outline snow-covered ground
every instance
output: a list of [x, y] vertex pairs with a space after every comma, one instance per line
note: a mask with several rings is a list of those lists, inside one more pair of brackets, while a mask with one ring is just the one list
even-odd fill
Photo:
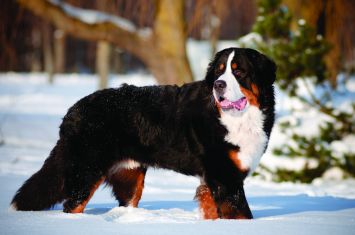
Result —
[[[37, 212], [16, 212], [9, 209], [9, 204], [15, 192], [24, 181], [41, 167], [58, 137], [58, 127], [67, 109], [80, 98], [94, 91], [98, 85], [94, 75], [56, 75], [54, 86], [47, 84], [45, 74], [19, 74], [7, 73], [0, 76], [0, 234], [171, 234], [314, 234], [355, 234], [355, 180], [334, 181], [316, 180], [311, 185], [287, 183], [278, 184], [251, 178], [245, 182], [246, 194], [255, 218], [248, 221], [235, 221], [227, 220], [205, 221], [201, 220], [197, 205], [193, 200], [195, 189], [199, 182], [196, 178], [184, 176], [170, 171], [149, 169], [140, 208], [119, 208], [108, 187], [102, 187], [97, 191], [87, 207], [84, 214], [66, 214], [61, 211], [61, 205], [57, 205], [53, 210]], [[116, 87], [125, 82], [140, 85], [154, 84], [154, 78], [141, 74], [114, 76], [110, 81], [110, 86]], [[263, 164], [273, 164], [274, 159], [269, 151], [263, 158]], [[271, 137], [271, 145], [277, 144], [279, 132], [276, 128]], [[282, 101], [278, 106], [278, 111], [282, 112]]]

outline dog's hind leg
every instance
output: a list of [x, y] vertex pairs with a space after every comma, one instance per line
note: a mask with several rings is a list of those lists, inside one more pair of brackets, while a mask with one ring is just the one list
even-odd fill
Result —
[[109, 173], [108, 180], [107, 178], [108, 183], [112, 185], [114, 195], [119, 202], [119, 206], [128, 206], [137, 207], [142, 194], [143, 189], [144, 185], [144, 180], [147, 168], [140, 166], [134, 169], [124, 168], [120, 168], [113, 172]]
[[101, 178], [89, 188], [83, 187], [83, 190], [79, 190], [81, 191], [75, 193], [75, 195], [72, 195], [70, 199], [69, 199], [64, 203], [64, 207], [63, 211], [69, 213], [83, 213], [86, 206], [89, 201], [92, 197], [94, 193], [101, 184], [104, 181], [105, 177], [101, 177]]
[[76, 163], [77, 164], [71, 163], [72, 167], [67, 170], [65, 177], [65, 181], [64, 188], [65, 186], [66, 199], [63, 211], [69, 213], [81, 213], [84, 211], [85, 207], [93, 195], [96, 190], [101, 184], [105, 179], [101, 170], [97, 166], [87, 165], [86, 166], [84, 162]]

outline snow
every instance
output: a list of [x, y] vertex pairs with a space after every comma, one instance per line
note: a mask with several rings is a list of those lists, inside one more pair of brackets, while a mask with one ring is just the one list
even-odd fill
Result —
[[[0, 144], [0, 184], [2, 188], [0, 195], [0, 234], [130, 234], [190, 234], [194, 233], [215, 234], [352, 234], [355, 229], [355, 180], [337, 180], [329, 174], [329, 179], [317, 179], [311, 184], [277, 183], [264, 181], [257, 178], [248, 178], [245, 184], [246, 194], [255, 218], [249, 221], [234, 221], [226, 220], [202, 221], [196, 202], [192, 200], [199, 182], [197, 178], [189, 177], [169, 171], [148, 169], [142, 200], [138, 208], [119, 208], [108, 187], [101, 186], [90, 201], [84, 214], [66, 214], [61, 212], [62, 206], [57, 204], [53, 210], [34, 212], [15, 212], [8, 206], [15, 192], [28, 177], [39, 169], [58, 138], [58, 127], [67, 109], [78, 99], [94, 91], [97, 85], [96, 75], [56, 75], [54, 85], [47, 84], [45, 74], [28, 74], [6, 73], [0, 75]], [[117, 87], [123, 83], [142, 85], [156, 84], [151, 76], [143, 74], [131, 74], [129, 75], [110, 76], [110, 87]], [[275, 158], [269, 151], [261, 160], [270, 165], [280, 164], [280, 158]], [[277, 128], [273, 133], [270, 144], [276, 146], [282, 139]], [[284, 110], [289, 100], [278, 102], [277, 109], [281, 116], [287, 116]], [[284, 165], [295, 165], [294, 161], [288, 159]], [[278, 98], [288, 99], [282, 93], [278, 92]], [[354, 143], [352, 138], [347, 142]], [[196, 69], [203, 65], [195, 65]], [[334, 148], [343, 149], [339, 146]]]
[[191, 64], [192, 70], [194, 76], [197, 80], [201, 80], [205, 77], [206, 69], [208, 65], [211, 60], [212, 54], [212, 50], [208, 41], [199, 41], [191, 39], [189, 39], [187, 45], [187, 51], [188, 57], [190, 61], [195, 61], [195, 62]]
[[298, 22], [298, 24], [302, 26], [306, 24], [306, 21], [303, 19], [299, 19]]

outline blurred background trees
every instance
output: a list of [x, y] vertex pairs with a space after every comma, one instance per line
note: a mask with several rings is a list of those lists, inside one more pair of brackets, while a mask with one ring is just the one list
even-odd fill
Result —
[[355, 22], [355, 16], [351, 12], [355, 12], [355, 2], [351, 0], [315, 0], [311, 1], [303, 0], [298, 1], [290, 0], [284, 0], [283, 3], [287, 6], [294, 16], [294, 20], [292, 23], [292, 28], [295, 28], [297, 24], [296, 20], [301, 18], [306, 20], [307, 23], [315, 29], [317, 33], [323, 36], [327, 42], [331, 44], [332, 48], [325, 57], [325, 62], [327, 66], [328, 77], [334, 87], [336, 84], [336, 78], [340, 70], [350, 71], [354, 69], [354, 39], [355, 29], [352, 24]]
[[[100, 65], [96, 60], [99, 55], [105, 57], [100, 51], [104, 49], [102, 37], [106, 39], [113, 48], [107, 50], [109, 65], [107, 69], [114, 73], [136, 70], [147, 70], [155, 75], [160, 83], [181, 83], [193, 80], [192, 74], [186, 54], [186, 40], [190, 38], [201, 40], [210, 40], [213, 54], [216, 49], [216, 42], [221, 39], [234, 39], [249, 33], [256, 19], [257, 9], [257, 1], [229, 0], [189, 0], [185, 1], [153, 0], [140, 0], [136, 1], [120, 0], [85, 1], [81, 0], [65, 0], [56, 1], [59, 9], [61, 4], [68, 4], [79, 9], [94, 10], [114, 16], [118, 16], [129, 20], [138, 30], [143, 28], [148, 35], [149, 29], [154, 31], [145, 45], [139, 45], [133, 38], [124, 43], [116, 41], [123, 37], [99, 35], [96, 31], [86, 35], [69, 21], [62, 21], [71, 17], [67, 14], [63, 14], [60, 21], [53, 13], [54, 8], [52, 3], [39, 0], [29, 1], [3, 0], [0, 4], [0, 30], [1, 38], [0, 71], [46, 71], [50, 74], [65, 72], [99, 72]], [[327, 70], [327, 78], [332, 81], [332, 85], [336, 86], [336, 77], [339, 71], [352, 71], [354, 67], [354, 47], [355, 29], [348, 24], [355, 21], [354, 17], [355, 3], [350, 0], [319, 0], [311, 1], [283, 0], [284, 8], [294, 16], [291, 25], [292, 30], [297, 26], [297, 19], [305, 19], [308, 24], [331, 45], [332, 49], [328, 53], [325, 58]], [[163, 57], [155, 64], [152, 53], [154, 58]], [[143, 53], [136, 52], [142, 50], [147, 51]], [[157, 22], [164, 22], [165, 26]], [[102, 82], [104, 88], [106, 83]]]
[[[53, 72], [50, 61], [54, 63], [53, 67], [59, 72], [100, 72], [99, 61], [95, 69], [95, 60], [102, 61], [98, 56], [104, 56], [100, 53], [102, 46], [102, 40], [110, 43], [112, 47], [109, 58], [109, 70], [113, 73], [136, 70], [147, 70], [152, 73], [161, 84], [174, 83], [180, 84], [193, 80], [192, 74], [186, 54], [186, 39], [190, 38], [210, 40], [215, 44], [218, 38], [235, 38], [249, 32], [255, 15], [255, 2], [225, 0], [222, 5], [220, 1], [213, 0], [185, 1], [160, 0], [156, 1], [125, 1], [121, 0], [111, 1], [57, 1], [58, 4], [40, 0], [30, 1], [20, 1], [6, 0], [1, 2], [2, 6], [2, 39], [5, 53], [1, 55], [0, 71], [42, 71], [46, 68], [49, 73]], [[108, 15], [111, 19], [116, 16], [124, 18], [132, 23], [133, 30], [120, 29], [114, 24], [109, 25], [110, 21], [90, 23], [81, 20], [65, 11], [68, 7], [77, 7], [78, 11], [85, 9], [95, 10]], [[243, 13], [236, 14], [240, 9], [244, 9]], [[226, 11], [224, 5], [232, 6]], [[222, 24], [221, 18], [229, 24]], [[83, 15], [91, 12], [79, 12]], [[37, 28], [44, 24], [48, 26]], [[50, 30], [50, 36], [46, 31]], [[18, 64], [19, 60], [24, 64]], [[106, 86], [104, 81], [102, 87]], [[25, 45], [22, 39], [26, 40]]]
[[[59, 0], [55, 1], [37, 0], [1, 0], [0, 5], [0, 71], [33, 72], [46, 72], [52, 83], [56, 73], [98, 73], [100, 78], [99, 88], [107, 87], [109, 73], [121, 73], [140, 72], [153, 74], [160, 84], [179, 84], [204, 78], [194, 76], [187, 53], [187, 44], [189, 40], [209, 43], [211, 50], [210, 58], [216, 52], [218, 43], [222, 40], [236, 41], [240, 37], [239, 45], [253, 47], [263, 52], [275, 60], [278, 66], [277, 86], [292, 98], [300, 101], [304, 110], [316, 109], [320, 116], [325, 117], [327, 121], [318, 126], [318, 134], [313, 137], [296, 131], [303, 127], [301, 118], [280, 121], [278, 125], [289, 141], [296, 144], [287, 143], [276, 147], [273, 151], [275, 155], [291, 158], [306, 158], [303, 168], [298, 170], [260, 168], [273, 174], [273, 179], [279, 181], [288, 180], [309, 182], [335, 167], [341, 168], [349, 176], [355, 176], [355, 157], [353, 152], [335, 153], [333, 144], [353, 136], [355, 123], [354, 118], [355, 105], [352, 99], [346, 110], [340, 109], [334, 97], [338, 94], [347, 94], [346, 86], [347, 74], [353, 74], [355, 70], [355, 26], [355, 3], [351, 0], [188, 0], [100, 0]], [[252, 41], [250, 35], [258, 39]]]

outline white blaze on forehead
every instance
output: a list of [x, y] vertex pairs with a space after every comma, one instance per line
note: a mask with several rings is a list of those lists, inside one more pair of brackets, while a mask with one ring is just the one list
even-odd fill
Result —
[[235, 53], [233, 50], [228, 57], [226, 65], [226, 68], [225, 73], [230, 73], [232, 72], [231, 68], [231, 64]]
[[241, 92], [239, 84], [236, 79], [232, 72], [231, 64], [234, 57], [235, 53], [233, 50], [229, 55], [226, 63], [226, 67], [225, 72], [216, 80], [221, 80], [225, 81], [227, 85], [226, 90], [224, 94], [224, 98], [228, 99], [228, 100], [233, 102], [245, 96]]

